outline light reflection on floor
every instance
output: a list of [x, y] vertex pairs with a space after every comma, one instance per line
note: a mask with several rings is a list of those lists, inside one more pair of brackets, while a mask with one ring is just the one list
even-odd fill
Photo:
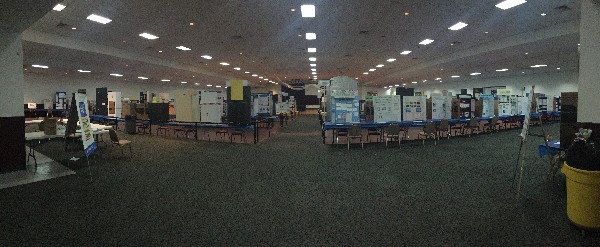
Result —
[[[3, 189], [16, 186], [60, 177], [75, 174], [75, 172], [44, 155], [40, 153], [36, 152], [36, 155], [38, 166], [36, 171], [32, 158], [27, 165], [27, 170], [13, 172], [4, 174], [0, 174], [0, 189]], [[26, 152], [30, 151], [26, 146]]]

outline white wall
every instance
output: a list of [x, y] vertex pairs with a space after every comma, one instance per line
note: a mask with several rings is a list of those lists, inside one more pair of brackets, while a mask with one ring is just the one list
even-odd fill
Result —
[[549, 96], [559, 96], [561, 92], [578, 92], [578, 71], [561, 71], [552, 73], [540, 74], [532, 74], [528, 75], [503, 77], [484, 79], [477, 79], [463, 80], [455, 82], [429, 84], [416, 86], [415, 91], [424, 92], [425, 95], [429, 96], [433, 93], [442, 93], [443, 90], [447, 90], [455, 95], [460, 93], [460, 89], [468, 89], [468, 93], [471, 94], [473, 88], [478, 88], [496, 86], [506, 86], [506, 88], [511, 90], [512, 94], [518, 95], [522, 95], [522, 88], [525, 87], [525, 92], [529, 92], [532, 85], [535, 85], [535, 93], [543, 93]]
[[0, 106], [0, 117], [8, 117], [23, 116], [23, 106], [19, 103], [23, 101], [22, 94], [24, 85], [23, 84], [23, 52], [21, 38], [21, 34], [11, 33], [0, 33]]

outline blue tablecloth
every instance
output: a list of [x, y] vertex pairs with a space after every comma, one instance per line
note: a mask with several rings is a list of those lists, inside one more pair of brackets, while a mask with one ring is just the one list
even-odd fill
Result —
[[538, 150], [540, 157], [544, 157], [546, 155], [555, 155], [560, 153], [560, 152], [564, 150], [560, 148], [560, 139], [556, 139], [558, 140], [553, 140], [548, 142], [548, 147], [547, 149], [545, 143], [543, 143], [538, 146]]

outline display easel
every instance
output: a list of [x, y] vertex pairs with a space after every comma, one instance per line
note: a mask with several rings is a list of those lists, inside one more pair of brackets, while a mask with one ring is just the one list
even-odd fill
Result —
[[[77, 103], [75, 99], [75, 93], [73, 93], [72, 96], [71, 105], [69, 109], [67, 124], [65, 132], [65, 151], [68, 151], [68, 142], [69, 138], [75, 137], [75, 135], [77, 128], [77, 123], [79, 120], [78, 110]], [[88, 174], [90, 178], [90, 180], [92, 179], [91, 174], [90, 157], [86, 156], [86, 158], [88, 169]], [[73, 160], [77, 161], [75, 160], [81, 159], [79, 158], [74, 157], [70, 159]]]
[[[529, 134], [530, 110], [530, 106], [525, 113], [525, 118], [523, 124], [523, 129], [520, 135], [521, 136], [521, 140], [518, 157], [518, 161], [516, 165], [515, 170], [513, 181], [513, 185], [517, 182], [516, 195], [516, 199], [519, 199], [523, 176], [524, 165], [526, 145], [527, 141], [527, 136], [533, 136], [540, 137], [544, 138], [544, 141], [546, 149], [549, 150], [548, 137], [545, 132], [540, 114], [538, 116], [542, 133], [542, 134]], [[529, 96], [531, 102], [534, 96], [535, 85], [534, 87], [533, 85]], [[553, 162], [553, 157], [549, 156], [549, 161], [550, 169], [552, 172]], [[518, 173], [518, 178], [516, 177]]]

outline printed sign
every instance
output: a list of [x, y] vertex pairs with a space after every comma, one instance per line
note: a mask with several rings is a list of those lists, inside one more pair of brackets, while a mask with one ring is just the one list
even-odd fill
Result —
[[75, 99], [77, 103], [77, 107], [79, 120], [81, 129], [81, 138], [83, 143], [84, 151], [87, 158], [97, 147], [97, 145], [94, 140], [89, 116], [87, 111], [88, 107], [87, 100], [87, 96], [84, 94], [77, 93]]

